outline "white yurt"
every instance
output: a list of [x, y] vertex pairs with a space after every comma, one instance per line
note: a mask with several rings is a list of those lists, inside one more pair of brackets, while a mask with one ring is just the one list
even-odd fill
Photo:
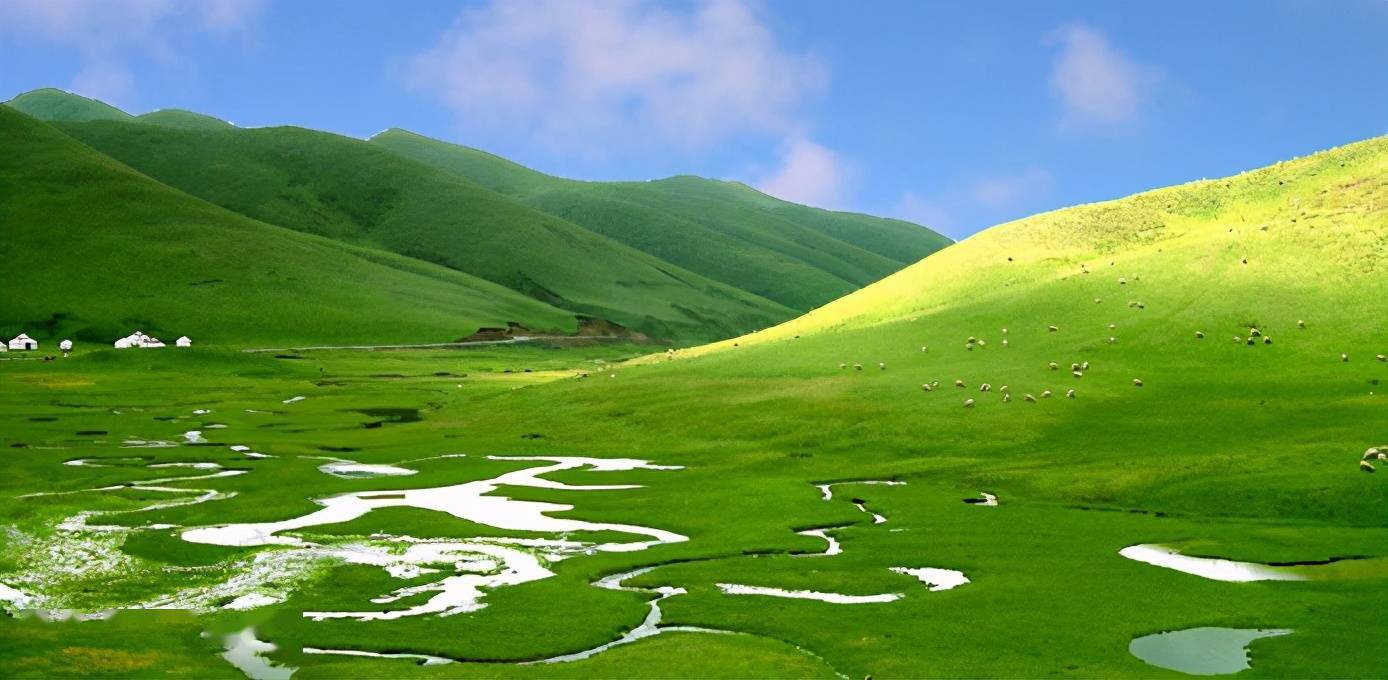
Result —
[[26, 334], [21, 333], [20, 335], [12, 339], [8, 343], [9, 350], [36, 350], [38, 347], [38, 343]]
[[71, 351], [73, 347], [73, 342], [69, 339], [64, 339], [59, 343], [59, 347], [60, 351], [67, 352]]
[[131, 341], [129, 337], [125, 337], [117, 340], [113, 343], [114, 348], [119, 349], [125, 349], [131, 347]]
[[191, 339], [187, 336], [181, 336], [175, 341], [176, 347], [191, 347], [192, 343]]

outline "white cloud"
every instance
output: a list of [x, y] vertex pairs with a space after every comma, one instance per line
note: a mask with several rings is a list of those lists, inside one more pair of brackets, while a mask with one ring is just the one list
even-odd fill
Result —
[[854, 172], [851, 166], [830, 149], [802, 137], [794, 137], [784, 145], [780, 166], [774, 171], [754, 183], [760, 191], [788, 201], [829, 209], [843, 209]]
[[117, 62], [92, 62], [83, 67], [74, 77], [68, 88], [72, 92], [120, 107], [124, 104], [132, 92], [133, 78], [125, 66]]
[[1053, 175], [1041, 168], [1033, 167], [1019, 174], [991, 176], [975, 181], [970, 189], [970, 195], [978, 203], [989, 208], [1002, 208], [1010, 206], [1022, 200], [1044, 194], [1050, 191], [1054, 184]]
[[693, 148], [748, 131], [788, 137], [797, 128], [796, 111], [806, 96], [821, 87], [824, 73], [814, 57], [785, 50], [753, 10], [741, 0], [706, 0], [686, 9], [669, 9], [644, 0], [528, 0], [491, 0], [483, 6], [463, 11], [437, 44], [409, 60], [405, 75], [411, 87], [433, 94], [458, 113], [465, 126], [511, 126], [553, 146], [588, 147], [637, 142], [659, 142]]
[[1065, 109], [1064, 123], [1113, 125], [1129, 121], [1137, 117], [1143, 98], [1142, 88], [1153, 80], [1156, 71], [1135, 62], [1111, 45], [1102, 32], [1077, 22], [1064, 27], [1052, 34], [1051, 40], [1061, 45], [1051, 72], [1051, 86], [1060, 97]]
[[928, 200], [911, 191], [906, 191], [890, 214], [894, 217], [927, 227], [937, 232], [948, 235], [952, 238], [958, 238], [955, 232], [959, 228], [949, 211], [934, 201]]
[[84, 59], [70, 86], [74, 91], [97, 98], [120, 100], [133, 92], [134, 79], [128, 65], [131, 60], [143, 57], [167, 64], [176, 62], [178, 51], [174, 43], [189, 39], [203, 39], [206, 34], [225, 35], [244, 29], [257, 17], [267, 0], [0, 0], [0, 35], [9, 34], [25, 40], [41, 40], [69, 46]]

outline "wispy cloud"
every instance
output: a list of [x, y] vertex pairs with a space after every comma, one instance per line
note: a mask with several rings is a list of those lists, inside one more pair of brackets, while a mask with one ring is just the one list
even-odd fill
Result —
[[813, 56], [784, 49], [754, 9], [740, 0], [706, 0], [688, 8], [672, 9], [641, 0], [595, 0], [587, 3], [564, 0], [492, 0], [480, 7], [463, 11], [435, 45], [409, 60], [405, 76], [410, 86], [435, 96], [455, 111], [466, 126], [510, 126], [553, 146], [570, 148], [628, 144], [638, 140], [690, 147], [707, 145], [747, 131], [787, 136], [798, 127], [796, 113], [803, 100], [823, 84], [823, 70]]
[[854, 173], [853, 168], [833, 151], [808, 139], [796, 137], [786, 143], [777, 169], [756, 181], [757, 188], [765, 193], [790, 201], [830, 209], [844, 209]]
[[133, 58], [144, 57], [167, 63], [177, 59], [178, 51], [174, 46], [178, 39], [190, 36], [225, 35], [244, 29], [258, 17], [267, 0], [2, 0], [0, 4], [0, 32], [25, 40], [40, 40], [68, 46], [83, 57], [83, 63], [71, 81], [70, 88], [82, 94], [117, 102], [131, 94], [135, 82], [128, 63]]
[[1152, 67], [1138, 63], [1113, 46], [1105, 35], [1098, 30], [1082, 23], [1073, 23], [1051, 33], [1048, 41], [1060, 45], [1053, 64], [1050, 81], [1064, 108], [1062, 123], [1067, 126], [1088, 125], [1112, 126], [1134, 120], [1138, 115], [1145, 96], [1144, 89], [1159, 77], [1159, 72]]
[[990, 176], [975, 181], [971, 187], [970, 194], [977, 203], [988, 208], [1005, 208], [1023, 200], [1032, 198], [1049, 192], [1055, 184], [1052, 175], [1043, 168], [1033, 167], [1021, 173]]

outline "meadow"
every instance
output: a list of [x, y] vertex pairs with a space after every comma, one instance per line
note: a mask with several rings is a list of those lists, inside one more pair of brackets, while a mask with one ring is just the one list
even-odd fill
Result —
[[[47, 362], [10, 352], [0, 364], [0, 445], [10, 458], [0, 488], [0, 582], [39, 598], [27, 608], [57, 619], [191, 592], [182, 610], [122, 609], [105, 619], [49, 621], [35, 614], [0, 619], [0, 668], [5, 675], [241, 675], [221, 657], [226, 636], [249, 629], [276, 649], [261, 652], [264, 677], [418, 676], [829, 677], [1171, 677], [1179, 674], [1136, 658], [1129, 643], [1148, 634], [1210, 626], [1293, 631], [1249, 643], [1249, 677], [1380, 677], [1387, 668], [1388, 475], [1360, 471], [1361, 454], [1388, 441], [1384, 319], [1388, 314], [1388, 140], [1376, 139], [1254, 172], [1028, 218], [981, 234], [795, 321], [722, 343], [668, 352], [652, 345], [539, 343], [443, 350], [246, 353], [235, 346], [128, 352], [82, 347], [70, 358]], [[574, 506], [553, 517], [650, 528], [688, 538], [630, 551], [596, 549], [632, 536], [608, 531], [560, 536], [592, 550], [534, 549], [552, 576], [485, 590], [473, 611], [380, 620], [314, 619], [314, 611], [386, 612], [426, 601], [427, 591], [386, 603], [380, 596], [468, 569], [433, 563], [442, 573], [397, 572], [341, 559], [309, 559], [275, 571], [254, 565], [303, 546], [228, 546], [186, 541], [187, 528], [285, 520], [316, 511], [315, 499], [463, 484], [534, 467], [531, 457], [633, 458], [680, 469], [566, 470], [546, 476], [553, 486], [502, 486], [492, 496]], [[398, 506], [344, 522], [285, 532], [322, 546], [389, 545], [395, 536], [465, 541], [555, 538]], [[1124, 558], [1118, 551], [1137, 544], [1167, 544], [1188, 555], [1287, 566], [1300, 580], [1224, 582]], [[245, 471], [237, 476], [158, 482], [158, 486], [219, 491], [207, 502], [141, 510], [178, 494], [129, 483], [212, 471]], [[415, 475], [347, 478], [324, 473], [325, 457], [415, 470]], [[617, 641], [653, 613], [657, 601], [660, 633], [573, 661], [533, 664]], [[882, 599], [849, 604], [730, 592], [723, 584]], [[938, 590], [895, 567], [960, 571], [970, 582]], [[75, 515], [98, 510], [82, 520], [107, 531], [63, 530]], [[268, 599], [260, 607], [226, 608], [252, 592]], [[217, 463], [217, 468], [149, 468], [162, 463]], [[378, 659], [312, 649], [408, 655]], [[603, 579], [646, 567], [613, 589]], [[581, 492], [564, 485], [636, 485]], [[69, 464], [104, 457], [107, 467]]]

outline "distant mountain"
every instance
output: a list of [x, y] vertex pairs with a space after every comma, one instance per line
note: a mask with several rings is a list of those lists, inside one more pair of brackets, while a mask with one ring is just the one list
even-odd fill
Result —
[[104, 345], [137, 329], [168, 340], [186, 334], [203, 343], [249, 345], [300, 342], [381, 343], [455, 339], [469, 335], [481, 326], [500, 326], [514, 319], [538, 328], [570, 333], [576, 328], [573, 314], [475, 277], [440, 266], [265, 224], [200, 200], [155, 181], [74, 140], [48, 125], [4, 106], [0, 109], [0, 208], [5, 232], [0, 241], [0, 271], [4, 271], [4, 295], [0, 295], [0, 331], [12, 335], [23, 331], [47, 341], [60, 336]]
[[509, 196], [531, 207], [562, 218], [713, 279], [803, 311], [868, 284], [951, 243], [948, 238], [914, 224], [856, 214], [827, 211], [781, 201], [738, 183], [683, 176], [648, 182], [584, 182], [549, 176], [473, 148], [446, 143], [394, 128], [372, 137], [371, 142]]
[[715, 340], [771, 325], [863, 286], [950, 242], [946, 238], [910, 223], [803, 207], [772, 198], [738, 184], [682, 176], [653, 182], [589, 183], [551, 177], [487, 154], [398, 131], [388, 132], [369, 142], [295, 127], [243, 129], [212, 117], [177, 109], [133, 116], [96, 101], [49, 88], [19, 96], [7, 104], [50, 123], [77, 140], [167, 186], [255, 220], [365, 248], [387, 251], [485, 279], [569, 313], [605, 319], [653, 337], [684, 343]]

